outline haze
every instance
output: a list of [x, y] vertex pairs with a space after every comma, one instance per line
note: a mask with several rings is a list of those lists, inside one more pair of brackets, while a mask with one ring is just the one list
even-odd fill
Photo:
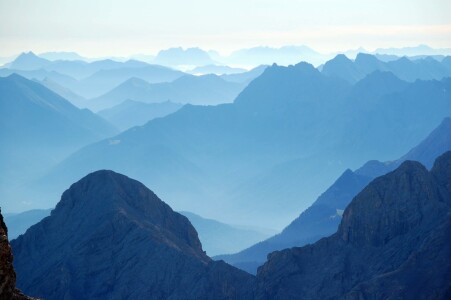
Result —
[[324, 53], [361, 47], [371, 50], [377, 47], [399, 47], [426, 44], [438, 48], [451, 47], [451, 2], [446, 0], [387, 1], [353, 0], [346, 1], [324, 0], [281, 0], [277, 1], [261, 0], [226, 0], [212, 1], [202, 0], [184, 1], [180, 0], [152, 1], [137, 0], [129, 1], [61, 1], [52, 0], [34, 1], [12, 1], [0, 0], [0, 56], [15, 55], [25, 50], [30, 50], [38, 53], [48, 51], [75, 51], [87, 56], [125, 56], [137, 53], [153, 54], [160, 49], [174, 46], [199, 47], [206, 49], [214, 49], [226, 54], [239, 48], [263, 45], [276, 46], [291, 44], [306, 44]]

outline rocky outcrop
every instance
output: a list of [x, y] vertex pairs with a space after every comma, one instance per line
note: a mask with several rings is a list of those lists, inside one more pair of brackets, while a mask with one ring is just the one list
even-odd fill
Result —
[[16, 276], [13, 265], [13, 257], [10, 245], [8, 241], [8, 231], [6, 226], [4, 222], [3, 216], [0, 209], [0, 300], [20, 300], [33, 299], [29, 297], [24, 295], [21, 291], [16, 288]]
[[204, 253], [196, 231], [187, 218], [175, 212], [142, 184], [125, 176], [109, 171], [97, 171], [80, 180], [64, 192], [60, 201], [51, 215], [32, 227], [11, 244], [16, 257], [15, 264], [18, 276], [18, 286], [28, 293], [47, 299], [248, 299], [251, 295], [251, 289], [254, 279], [251, 275], [221, 262], [214, 262]]
[[337, 233], [312, 245], [275, 252], [269, 255], [268, 261], [258, 270], [256, 295], [257, 299], [330, 299], [334, 298], [355, 299], [449, 299], [451, 292], [451, 242], [449, 238], [451, 229], [451, 151], [438, 158], [430, 172], [418, 162], [406, 161], [396, 170], [373, 181], [355, 197], [345, 211]]

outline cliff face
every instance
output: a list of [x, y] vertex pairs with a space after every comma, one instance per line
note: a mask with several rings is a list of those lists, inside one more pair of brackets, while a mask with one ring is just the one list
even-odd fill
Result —
[[3, 216], [0, 209], [0, 299], [10, 300], [11, 299], [20, 300], [33, 299], [29, 297], [24, 295], [23, 295], [21, 291], [16, 288], [16, 274], [14, 270], [13, 263], [13, 257], [10, 245], [8, 241], [8, 231], [3, 219]]
[[449, 238], [451, 230], [451, 152], [447, 152], [437, 159], [430, 173], [420, 163], [407, 161], [394, 171], [376, 179], [354, 198], [345, 211], [337, 233], [312, 245], [275, 252], [269, 255], [269, 260], [258, 270], [256, 296], [261, 299], [326, 299], [335, 298], [358, 299], [390, 299], [429, 298], [444, 299], [451, 294], [451, 242]]
[[23, 235], [11, 243], [16, 257], [15, 263], [18, 273], [18, 286], [30, 294], [49, 299], [233, 299], [243, 297], [248, 298], [254, 278], [248, 274], [220, 262], [214, 262], [204, 253], [196, 231], [187, 218], [175, 212], [142, 184], [125, 176], [109, 171], [98, 171], [87, 176], [71, 186], [62, 196], [60, 201], [51, 215], [32, 227]]

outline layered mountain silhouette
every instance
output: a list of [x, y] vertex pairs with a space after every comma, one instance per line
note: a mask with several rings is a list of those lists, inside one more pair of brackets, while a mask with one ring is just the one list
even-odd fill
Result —
[[[323, 191], [347, 168], [357, 168], [371, 159], [386, 160], [401, 156], [416, 145], [450, 113], [451, 80], [403, 82], [386, 71], [367, 78], [365, 86], [381, 87], [377, 95], [357, 85], [350, 85], [342, 80], [326, 76], [308, 64], [302, 63], [291, 67], [272, 66], [252, 82], [239, 94], [234, 103], [210, 107], [186, 105], [175, 113], [164, 118], [151, 121], [144, 126], [82, 149], [63, 162], [33, 188], [33, 195], [39, 196], [40, 205], [50, 206], [56, 202], [56, 196], [66, 185], [94, 169], [110, 168], [135, 177], [152, 186], [177, 210], [188, 210], [232, 223], [257, 225], [263, 220], [270, 222], [267, 226], [282, 229], [287, 220], [294, 219], [299, 211], [303, 211]], [[212, 208], [220, 202], [222, 209], [217, 215], [211, 215]], [[50, 199], [45, 204], [41, 199]], [[243, 209], [243, 203], [250, 209]]]
[[257, 47], [246, 49], [241, 49], [234, 52], [228, 57], [223, 58], [224, 61], [230, 64], [241, 65], [251, 65], [271, 64], [276, 63], [282, 65], [287, 65], [294, 64], [300, 61], [307, 61], [315, 65], [325, 62], [325, 56], [306, 46], [284, 46], [279, 48], [265, 47]]
[[21, 300], [34, 299], [24, 295], [20, 290], [16, 288], [16, 274], [13, 265], [13, 257], [10, 245], [8, 241], [8, 230], [4, 221], [3, 216], [0, 209], [0, 258], [1, 256], [0, 265], [0, 299], [11, 300]]
[[307, 209], [303, 212], [280, 233], [272, 237], [235, 254], [218, 256], [214, 259], [222, 259], [226, 262], [255, 275], [258, 267], [264, 263], [269, 253], [286, 248], [303, 246], [335, 233], [341, 221], [341, 214], [355, 196], [373, 179], [394, 170], [403, 162], [407, 160], [419, 161], [428, 168], [432, 167], [433, 162], [438, 156], [451, 149], [451, 118], [447, 118], [418, 145], [398, 160], [383, 162], [371, 160], [355, 171], [347, 170]]
[[47, 88], [52, 91], [71, 102], [71, 103], [80, 108], [85, 108], [86, 106], [86, 99], [77, 94], [73, 92], [69, 89], [59, 84], [51, 79], [46, 77], [42, 80], [38, 82]]
[[311, 245], [274, 252], [268, 257], [268, 261], [258, 270], [256, 295], [257, 299], [328, 299], [332, 298], [355, 299], [397, 298], [406, 299], [430, 298], [445, 299], [451, 294], [451, 267], [449, 259], [451, 253], [449, 235], [451, 231], [451, 151], [438, 158], [430, 172], [418, 162], [407, 161], [394, 171], [373, 181], [358, 194], [344, 212], [338, 231], [334, 234]]
[[175, 112], [183, 106], [182, 104], [169, 101], [158, 103], [145, 103], [128, 99], [121, 103], [110, 108], [99, 111], [98, 114], [121, 130], [125, 130], [135, 126], [141, 126], [153, 119], [163, 117]]
[[195, 75], [201, 75], [214, 74], [218, 75], [231, 74], [239, 74], [247, 72], [247, 70], [245, 69], [239, 68], [235, 68], [223, 65], [207, 65], [203, 66], [199, 66], [187, 72]]
[[375, 179], [356, 196], [345, 210], [337, 233], [308, 246], [273, 252], [258, 271], [255, 282], [253, 277], [222, 262], [213, 262], [204, 254], [196, 232], [187, 219], [175, 212], [142, 184], [129, 178], [111, 171], [98, 171], [88, 175], [68, 189], [51, 215], [32, 227], [23, 235], [11, 242], [14, 253], [18, 287], [30, 294], [50, 299], [73, 298], [114, 298], [118, 297], [156, 299], [293, 299], [344, 298], [348, 299], [377, 298], [430, 298], [446, 299], [450, 292], [450, 262], [451, 248], [449, 237], [451, 230], [451, 150], [437, 159], [430, 172], [418, 162], [406, 161], [394, 171]]
[[198, 215], [188, 212], [179, 212], [188, 218], [195, 228], [199, 235], [199, 239], [201, 240], [203, 248], [209, 256], [227, 253], [232, 253], [245, 248], [270, 236], [262, 229], [259, 230], [251, 228], [243, 228], [241, 227], [223, 223], [212, 219], [204, 218]]
[[92, 173], [75, 183], [62, 195], [61, 200], [51, 214], [11, 243], [14, 252], [18, 286], [32, 295], [46, 299], [94, 299], [117, 298], [140, 299], [248, 299], [252, 296], [249, 288], [253, 283], [253, 277], [222, 262], [214, 262], [204, 252], [195, 230], [186, 217], [175, 212], [142, 184], [123, 175], [104, 170]]
[[247, 84], [256, 78], [261, 75], [268, 66], [266, 65], [261, 65], [259, 66], [254, 68], [246, 72], [233, 74], [224, 74], [220, 76], [225, 80], [230, 82], [245, 83]]
[[199, 48], [190, 48], [184, 49], [179, 47], [177, 48], [170, 48], [165, 50], [161, 50], [154, 59], [154, 63], [167, 66], [203, 66], [207, 65], [214, 64], [214, 62], [211, 58], [208, 53], [203, 50]]
[[117, 133], [116, 129], [106, 121], [94, 114], [88, 110], [80, 110], [63, 98], [37, 83], [26, 79], [18, 75], [11, 75], [5, 78], [0, 78], [0, 109], [2, 116], [0, 122], [0, 136], [2, 143], [0, 159], [2, 167], [1, 180], [1, 186], [3, 191], [19, 183], [23, 183], [23, 180], [43, 173], [55, 163], [79, 148], [88, 144]]
[[10, 240], [17, 238], [21, 234], [25, 233], [28, 228], [42, 220], [44, 218], [50, 215], [51, 209], [36, 209], [32, 210], [26, 211], [19, 213], [15, 213], [5, 214], [4, 219], [6, 224], [8, 224], [8, 236]]
[[153, 103], [168, 101], [176, 102], [185, 104], [188, 103], [192, 104], [211, 105], [232, 102], [245, 86], [245, 84], [229, 82], [215, 75], [208, 75], [200, 76], [186, 75], [177, 79], [172, 82], [152, 84], [137, 78], [132, 78], [126, 81], [107, 93], [99, 97], [89, 100], [88, 107], [96, 111], [114, 106], [128, 99], [142, 102]]
[[51, 64], [51, 62], [43, 58], [36, 56], [33, 52], [29, 51], [31, 52], [21, 54], [12, 62], [6, 65], [8, 68], [27, 71], [41, 69]]
[[137, 78], [152, 83], [170, 82], [184, 75], [184, 73], [161, 66], [155, 65], [147, 65], [143, 67], [130, 67], [126, 66], [121, 68], [116, 68], [108, 70], [102, 69], [87, 77], [77, 82], [73, 85], [67, 87], [78, 94], [86, 98], [91, 98], [98, 97], [111, 90], [127, 80], [133, 78]]
[[444, 63], [429, 57], [422, 59], [412, 60], [405, 57], [399, 58], [386, 62], [379, 60], [376, 56], [369, 54], [359, 53], [354, 61], [351, 60], [342, 54], [337, 55], [335, 58], [325, 63], [322, 68], [322, 72], [329, 76], [343, 79], [351, 83], [354, 83], [362, 79], [367, 75], [375, 71], [386, 71], [391, 72], [401, 79], [408, 81], [414, 81], [418, 79], [427, 80], [435, 79], [439, 80], [445, 77], [451, 76], [451, 69]]
[[89, 59], [80, 55], [79, 54], [75, 52], [61, 51], [51, 51], [53, 52], [48, 52], [40, 53], [38, 56], [45, 59], [52, 61], [64, 60], [69, 61], [75, 61], [79, 60], [84, 61], [88, 61]]
[[89, 62], [78, 60], [60, 60], [52, 61], [41, 58], [31, 52], [29, 53], [24, 53], [19, 56], [5, 68], [0, 69], [0, 76], [8, 76], [11, 74], [16, 73], [29, 79], [42, 80], [49, 79], [74, 93], [86, 98], [90, 98], [97, 97], [109, 91], [125, 81], [133, 77], [139, 78], [151, 83], [166, 82], [172, 81], [186, 74], [163, 66], [149, 64], [134, 60], [129, 60], [124, 62], [120, 62], [108, 59]]

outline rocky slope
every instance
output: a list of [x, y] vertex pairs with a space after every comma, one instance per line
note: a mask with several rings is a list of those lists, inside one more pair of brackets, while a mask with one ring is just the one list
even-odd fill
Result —
[[437, 159], [430, 172], [418, 162], [406, 161], [396, 170], [373, 181], [357, 195], [346, 209], [337, 233], [312, 245], [270, 253], [269, 260], [258, 271], [256, 296], [260, 299], [385, 299], [445, 299], [451, 295], [451, 243], [449, 239], [451, 228], [451, 153], [449, 151]]
[[222, 262], [214, 262], [204, 253], [196, 231], [187, 218], [175, 212], [142, 184], [125, 176], [109, 171], [97, 171], [85, 177], [70, 187], [62, 196], [61, 200], [49, 216], [30, 228], [26, 233], [11, 243], [16, 259], [15, 264], [18, 274], [17, 285], [29, 294], [48, 299], [116, 299], [120, 298], [135, 299], [235, 299], [250, 297], [249, 285], [253, 284], [253, 277]]
[[24, 295], [21, 291], [16, 288], [16, 274], [14, 270], [13, 263], [13, 257], [10, 245], [8, 241], [8, 231], [3, 219], [3, 216], [0, 210], [0, 300], [20, 300], [33, 299], [29, 297]]
[[371, 160], [355, 171], [347, 170], [307, 209], [284, 229], [281, 233], [237, 253], [228, 255], [220, 255], [213, 258], [220, 259], [252, 274], [256, 273], [258, 267], [266, 261], [267, 254], [277, 250], [281, 250], [285, 248], [298, 247], [315, 242], [321, 238], [328, 236], [336, 232], [341, 220], [340, 214], [357, 194], [373, 179], [394, 170], [405, 160], [414, 160], [420, 162], [430, 170], [436, 158], [445, 152], [451, 150], [451, 118], [445, 118], [439, 126], [435, 129], [419, 144], [399, 159], [392, 161], [382, 162]]

